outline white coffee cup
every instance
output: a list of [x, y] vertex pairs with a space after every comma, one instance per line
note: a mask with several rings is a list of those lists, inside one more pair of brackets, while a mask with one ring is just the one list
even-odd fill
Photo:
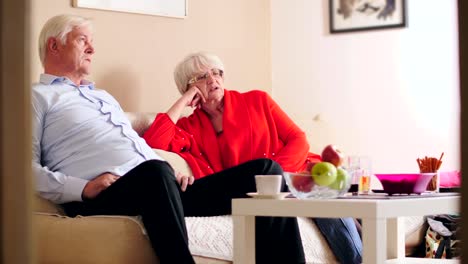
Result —
[[281, 189], [282, 177], [282, 175], [255, 175], [256, 186], [258, 195], [259, 194], [268, 195], [274, 195], [280, 193]]

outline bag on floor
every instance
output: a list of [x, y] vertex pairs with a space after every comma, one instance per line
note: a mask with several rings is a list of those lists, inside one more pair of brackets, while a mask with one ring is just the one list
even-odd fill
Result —
[[451, 259], [460, 257], [461, 247], [461, 243], [460, 239], [461, 233], [459, 223], [460, 225], [460, 216], [454, 215], [436, 215], [434, 216], [427, 217], [429, 227], [428, 227], [425, 238], [426, 250], [426, 258]]

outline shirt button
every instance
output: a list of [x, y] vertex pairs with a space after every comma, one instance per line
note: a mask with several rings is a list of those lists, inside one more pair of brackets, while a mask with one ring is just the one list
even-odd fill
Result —
[[210, 167], [211, 166], [207, 166], [208, 170]]
[[181, 132], [181, 129], [177, 130], [180, 132]]
[[186, 138], [182, 137], [182, 141], [183, 140]]
[[266, 153], [262, 154], [265, 156], [266, 156]]
[[275, 156], [275, 153], [273, 151], [272, 156]]
[[200, 157], [202, 154], [203, 153], [199, 153]]

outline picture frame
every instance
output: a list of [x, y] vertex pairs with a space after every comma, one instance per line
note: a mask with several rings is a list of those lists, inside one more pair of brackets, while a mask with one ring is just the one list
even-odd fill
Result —
[[406, 27], [407, 22], [406, 7], [406, 0], [329, 0], [330, 33], [339, 33], [372, 30], [393, 28]]
[[161, 16], [177, 18], [186, 18], [188, 13], [187, 2], [189, 0], [72, 0], [72, 6], [74, 7], [96, 9], [130, 13]]

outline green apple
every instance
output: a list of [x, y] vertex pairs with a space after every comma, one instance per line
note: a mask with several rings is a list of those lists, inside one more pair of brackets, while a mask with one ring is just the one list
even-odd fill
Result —
[[334, 182], [328, 186], [330, 187], [330, 188], [338, 190], [342, 190], [345, 186], [349, 180], [350, 178], [349, 173], [348, 175], [347, 171], [342, 168], [337, 168], [337, 176]]
[[314, 180], [317, 185], [326, 186], [330, 185], [331, 184], [336, 180], [337, 174], [337, 170], [335, 166], [331, 163], [327, 162], [319, 162], [313, 166], [311, 173]]

